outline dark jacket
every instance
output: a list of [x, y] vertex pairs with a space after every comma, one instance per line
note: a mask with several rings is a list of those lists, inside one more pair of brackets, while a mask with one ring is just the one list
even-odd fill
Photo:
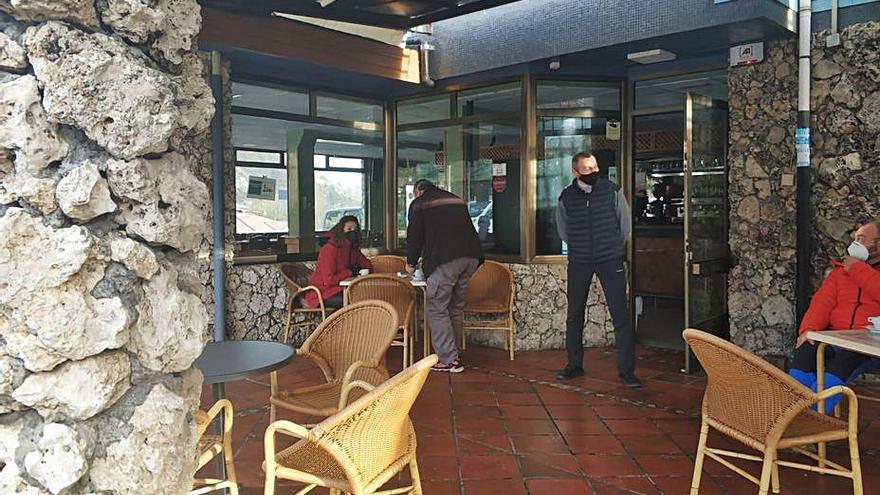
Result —
[[453, 260], [465, 257], [478, 259], [481, 264], [484, 259], [483, 251], [469, 214], [467, 206], [463, 200], [454, 194], [435, 187], [431, 187], [411, 203], [408, 214], [407, 243], [407, 264], [416, 265], [420, 256], [423, 260], [422, 268], [426, 276], [431, 274], [436, 267]]
[[[331, 238], [320, 250], [315, 270], [309, 278], [309, 284], [316, 286], [320, 291], [324, 301], [342, 292], [343, 288], [338, 284], [343, 280], [355, 275], [349, 267], [355, 266], [361, 269], [366, 268], [372, 270], [373, 266], [369, 259], [364, 256], [358, 247], [353, 246], [348, 240], [342, 238], [341, 242]], [[317, 296], [314, 291], [308, 291], [305, 297], [306, 305], [313, 308], [319, 306]]]
[[626, 243], [630, 235], [631, 225], [629, 209], [624, 196], [617, 185], [606, 179], [600, 179], [588, 192], [579, 186], [576, 179], [560, 193], [557, 216], [560, 237], [568, 243], [568, 257], [570, 261], [585, 263], [600, 263], [625, 257]]
[[872, 266], [864, 262], [855, 263], [848, 272], [839, 261], [831, 261], [834, 268], [825, 279], [813, 297], [799, 329], [799, 334], [809, 331], [863, 329], [869, 325], [868, 317], [880, 315], [880, 265]]

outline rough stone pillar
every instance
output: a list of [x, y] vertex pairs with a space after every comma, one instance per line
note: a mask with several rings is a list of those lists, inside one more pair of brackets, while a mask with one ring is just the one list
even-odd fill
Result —
[[0, 494], [181, 494], [189, 490], [195, 465], [195, 426], [191, 413], [198, 407], [201, 375], [191, 367], [207, 339], [208, 314], [204, 306], [196, 252], [204, 252], [208, 236], [209, 190], [194, 172], [203, 158], [214, 103], [194, 44], [201, 22], [197, 0], [0, 0]]

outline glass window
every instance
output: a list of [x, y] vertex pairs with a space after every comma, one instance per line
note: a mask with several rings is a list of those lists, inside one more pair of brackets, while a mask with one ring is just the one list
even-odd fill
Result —
[[306, 92], [302, 92], [270, 86], [263, 86], [233, 81], [232, 86], [232, 106], [242, 107], [308, 115], [309, 111], [309, 96]]
[[397, 226], [400, 243], [405, 246], [408, 207], [413, 199], [413, 185], [419, 178], [424, 178], [464, 199], [467, 203], [472, 223], [487, 253], [517, 255], [520, 250], [520, 124], [518, 120], [484, 122], [399, 132], [397, 166]]
[[[236, 209], [239, 215], [236, 233], [241, 241], [250, 240], [247, 250], [258, 249], [253, 233], [282, 234], [298, 239], [300, 252], [318, 251], [318, 238], [344, 215], [353, 215], [359, 218], [364, 234], [363, 247], [383, 247], [385, 242], [384, 147], [384, 132], [363, 126], [317, 124], [297, 120], [262, 117], [232, 113], [232, 140], [240, 166], [236, 166]], [[318, 98], [325, 116], [341, 119], [382, 119], [382, 107], [345, 98], [322, 96]], [[284, 253], [285, 243], [269, 243], [272, 250]], [[259, 100], [244, 94], [236, 99], [251, 102]], [[238, 89], [244, 91], [259, 86], [239, 84]]]
[[687, 93], [692, 92], [722, 100], [727, 101], [728, 97], [727, 71], [723, 69], [714, 71], [687, 74], [662, 78], [639, 81], [635, 83], [635, 108], [639, 109], [669, 106], [677, 106], [684, 107]]
[[[539, 82], [537, 88], [539, 105], [537, 127], [536, 233], [535, 255], [557, 255], [567, 253], [567, 249], [558, 234], [555, 214], [559, 193], [573, 181], [571, 169], [571, 159], [577, 152], [586, 151], [596, 156], [602, 176], [619, 184], [620, 156], [620, 90], [617, 84]], [[602, 110], [602, 117], [581, 117], [574, 110], [571, 116], [559, 115], [559, 110], [567, 108], [582, 110]], [[550, 115], [542, 115], [541, 109], [553, 111]]]
[[236, 202], [236, 234], [279, 233], [284, 233], [288, 231], [287, 200], [287, 173], [286, 169], [255, 167], [237, 166], [235, 176]]
[[451, 110], [450, 103], [450, 95], [447, 93], [444, 94], [400, 101], [397, 105], [397, 124], [402, 125], [414, 123], [449, 119]]
[[520, 81], [507, 84], [484, 87], [458, 92], [458, 117], [489, 113], [508, 112], [520, 113], [522, 102]]
[[369, 122], [382, 124], [384, 117], [383, 108], [381, 105], [365, 102], [361, 100], [353, 98], [335, 96], [319, 95], [316, 98], [317, 116], [341, 120], [363, 122]]

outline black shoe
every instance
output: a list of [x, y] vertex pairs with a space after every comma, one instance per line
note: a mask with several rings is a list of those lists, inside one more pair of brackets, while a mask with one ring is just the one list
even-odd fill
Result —
[[620, 379], [624, 382], [627, 387], [632, 388], [641, 388], [642, 384], [640, 380], [633, 375], [620, 375]]
[[563, 370], [559, 371], [556, 375], [557, 380], [565, 380], [570, 379], [575, 377], [579, 377], [584, 375], [584, 370], [582, 367], [578, 367], [567, 365]]

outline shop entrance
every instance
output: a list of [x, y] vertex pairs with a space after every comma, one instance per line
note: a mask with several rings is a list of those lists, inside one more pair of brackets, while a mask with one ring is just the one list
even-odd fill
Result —
[[689, 373], [695, 364], [681, 337], [682, 328], [695, 327], [725, 337], [729, 334], [727, 326], [727, 273], [728, 267], [727, 222], [727, 102], [686, 91], [683, 108], [635, 115], [633, 119], [633, 182], [634, 250], [632, 283], [637, 326], [637, 339], [643, 345], [686, 350], [684, 370]]

